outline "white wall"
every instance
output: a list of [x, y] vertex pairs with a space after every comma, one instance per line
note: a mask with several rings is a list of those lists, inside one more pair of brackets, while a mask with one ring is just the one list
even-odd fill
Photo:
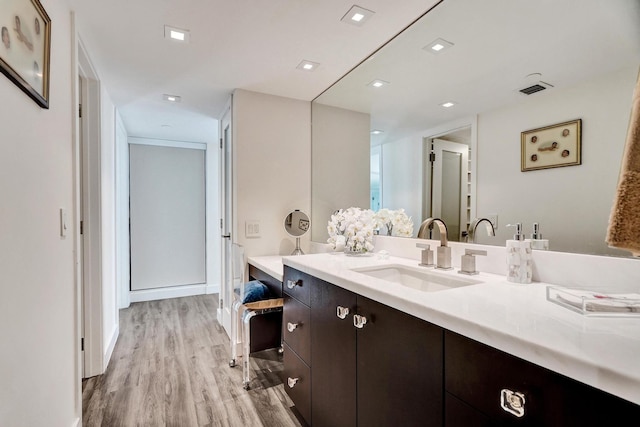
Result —
[[100, 213], [101, 239], [101, 246], [102, 301], [103, 357], [103, 369], [106, 369], [118, 336], [119, 328], [119, 322], [116, 277], [116, 196], [115, 192], [116, 176], [115, 138], [116, 124], [116, 110], [104, 85], [101, 84], [100, 99], [101, 104], [100, 175], [101, 208]]
[[66, 208], [73, 222], [73, 149], [72, 114], [75, 109], [72, 100], [71, 24], [69, 10], [60, 2], [41, 0], [52, 21], [51, 74], [50, 109], [42, 109], [4, 76], [0, 74], [0, 97], [3, 107], [0, 117], [0, 286], [1, 293], [0, 304], [0, 426], [72, 426], [82, 413], [75, 396], [81, 391], [77, 367], [79, 347], [76, 332], [76, 309], [74, 273], [74, 226], [65, 239], [60, 237], [59, 208]]
[[392, 209], [403, 208], [412, 219], [414, 223], [414, 235], [416, 235], [422, 219], [422, 203], [424, 191], [423, 164], [423, 147], [421, 135], [414, 135], [389, 144], [382, 144], [382, 207]]
[[127, 308], [130, 304], [129, 288], [130, 278], [129, 229], [129, 156], [128, 135], [121, 118], [117, 111], [116, 113], [116, 189], [116, 288], [118, 305], [118, 309]]
[[[291, 99], [241, 90], [235, 90], [233, 101], [233, 129], [235, 190], [237, 229], [235, 241], [244, 246], [246, 256], [289, 254], [295, 249], [295, 239], [285, 233], [284, 220], [287, 214], [297, 208], [310, 215], [310, 138], [310, 102]], [[247, 220], [260, 220], [261, 238], [245, 238], [245, 224]], [[308, 252], [309, 234], [301, 238], [302, 250]], [[326, 227], [326, 223], [318, 225], [312, 222], [311, 227]]]
[[[527, 235], [531, 233], [532, 223], [539, 222], [544, 239], [548, 237], [552, 250], [595, 254], [612, 253], [604, 241], [619, 170], [629, 118], [633, 89], [638, 70], [634, 66], [564, 90], [549, 90], [524, 99], [522, 103], [500, 110], [479, 114], [478, 122], [477, 216], [484, 216], [493, 213], [499, 214], [499, 226], [495, 238], [502, 243], [513, 234], [513, 229], [505, 229], [504, 224], [521, 222]], [[582, 165], [525, 172], [520, 172], [520, 132], [579, 118], [582, 118]], [[526, 202], [532, 209], [522, 210], [521, 203]], [[594, 244], [594, 234], [602, 238]], [[486, 242], [486, 237], [480, 237], [479, 243]], [[564, 206], [558, 214], [558, 205]]]
[[358, 112], [315, 103], [313, 107], [313, 138], [312, 151], [313, 165], [311, 179], [313, 199], [313, 211], [311, 215], [313, 240], [326, 242], [328, 235], [326, 228], [331, 215], [337, 209], [345, 209], [351, 207], [370, 208], [370, 115]]

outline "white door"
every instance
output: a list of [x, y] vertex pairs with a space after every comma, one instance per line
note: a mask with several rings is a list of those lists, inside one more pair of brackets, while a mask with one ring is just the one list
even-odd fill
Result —
[[466, 231], [468, 164], [469, 147], [465, 144], [456, 143], [444, 140], [434, 139], [432, 145], [432, 171], [431, 216], [441, 218], [447, 225], [448, 239], [452, 241], [461, 241], [461, 231]]
[[230, 336], [231, 322], [231, 307], [233, 287], [233, 259], [232, 255], [233, 231], [233, 161], [231, 117], [231, 107], [229, 106], [220, 123], [221, 147], [220, 159], [221, 207], [222, 216], [221, 221], [222, 246], [221, 251], [221, 269], [222, 275], [221, 282], [222, 284], [219, 296], [218, 320]]

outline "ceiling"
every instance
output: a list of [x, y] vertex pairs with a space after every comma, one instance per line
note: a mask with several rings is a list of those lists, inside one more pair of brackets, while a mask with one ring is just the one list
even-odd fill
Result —
[[[446, 0], [439, 5], [317, 99], [320, 103], [371, 114], [371, 128], [384, 132], [371, 138], [373, 144], [393, 141], [439, 125], [483, 112], [526, 101], [528, 97], [518, 91], [541, 81], [552, 84], [553, 88], [532, 95], [540, 97], [622, 68], [640, 64], [640, 0], [538, 0], [534, 2], [523, 0]], [[438, 37], [455, 44], [438, 55], [428, 52], [423, 48]], [[366, 84], [375, 79], [387, 81], [387, 86], [375, 90]], [[457, 104], [448, 110], [440, 105], [451, 100]]]
[[[351, 0], [229, 0], [68, 0], [74, 12], [79, 34], [100, 77], [122, 118], [130, 136], [197, 142], [207, 142], [216, 134], [217, 122], [232, 91], [236, 88], [310, 101], [432, 6], [438, 0], [403, 0], [399, 2], [380, 0], [362, 0], [357, 5], [376, 12], [362, 27], [339, 21], [354, 4]], [[190, 30], [190, 44], [164, 39], [164, 25]], [[303, 59], [321, 64], [313, 73], [295, 68]], [[163, 101], [163, 93], [182, 97], [180, 104]]]

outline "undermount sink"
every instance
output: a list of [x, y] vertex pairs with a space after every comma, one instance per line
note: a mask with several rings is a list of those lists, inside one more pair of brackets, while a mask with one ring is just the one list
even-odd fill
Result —
[[434, 292], [452, 289], [481, 283], [483, 282], [465, 277], [459, 277], [451, 276], [435, 272], [418, 267], [412, 267], [401, 265], [394, 264], [390, 265], [356, 268], [351, 270], [373, 277], [402, 285], [411, 288], [426, 292]]

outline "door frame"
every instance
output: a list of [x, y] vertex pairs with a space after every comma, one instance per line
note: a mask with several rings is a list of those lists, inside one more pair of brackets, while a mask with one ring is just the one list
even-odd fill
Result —
[[449, 241], [462, 241], [462, 231], [466, 230], [466, 226], [471, 219], [468, 219], [467, 204], [468, 191], [462, 191], [467, 189], [469, 145], [458, 143], [436, 138], [430, 138], [432, 150], [435, 154], [435, 161], [430, 162], [432, 171], [431, 194], [431, 216], [445, 219], [442, 212], [442, 203], [444, 192], [442, 187], [443, 183], [444, 167], [443, 161], [445, 151], [456, 153], [460, 154], [460, 169], [458, 191], [459, 191], [457, 216], [458, 218], [458, 232], [455, 238], [451, 235], [452, 227], [448, 227], [448, 235]]
[[429, 159], [429, 155], [431, 151], [431, 139], [436, 139], [452, 132], [465, 128], [470, 127], [471, 131], [470, 151], [469, 158], [471, 165], [471, 184], [470, 213], [471, 219], [476, 218], [477, 182], [477, 119], [477, 115], [472, 116], [449, 122], [424, 131], [422, 140], [423, 154], [422, 170], [423, 174], [422, 215], [424, 219], [428, 218], [430, 213], [430, 191], [431, 183]]
[[[74, 131], [73, 145], [74, 157], [74, 222], [73, 226], [75, 237], [74, 243], [76, 295], [77, 307], [78, 367], [80, 378], [86, 378], [103, 373], [105, 369], [102, 316], [101, 226], [100, 217], [101, 202], [100, 161], [101, 132], [100, 95], [100, 81], [79, 35], [75, 31], [73, 67], [76, 81], [83, 86], [73, 88], [75, 101], [72, 127]], [[80, 105], [82, 105], [82, 128], [80, 124]]]
[[[234, 213], [236, 208], [235, 181], [235, 162], [233, 138], [233, 124], [232, 115], [233, 95], [231, 95], [227, 103], [219, 121], [220, 154], [219, 159], [219, 178], [220, 236], [225, 235], [225, 230], [230, 237], [221, 237], [220, 242], [220, 288], [217, 315], [217, 319], [230, 337], [231, 324], [230, 295], [226, 278], [229, 273], [233, 274], [233, 268], [230, 273], [227, 264], [231, 260], [227, 260], [226, 246], [232, 244], [236, 235], [236, 221]], [[229, 135], [228, 141], [230, 152], [230, 158], [227, 165], [225, 151], [225, 131], [228, 127]], [[231, 182], [227, 185], [226, 177], [228, 176]], [[225, 215], [228, 209], [230, 219]], [[227, 188], [231, 190], [231, 194], [227, 194]], [[230, 173], [227, 175], [227, 168], [230, 168]]]

